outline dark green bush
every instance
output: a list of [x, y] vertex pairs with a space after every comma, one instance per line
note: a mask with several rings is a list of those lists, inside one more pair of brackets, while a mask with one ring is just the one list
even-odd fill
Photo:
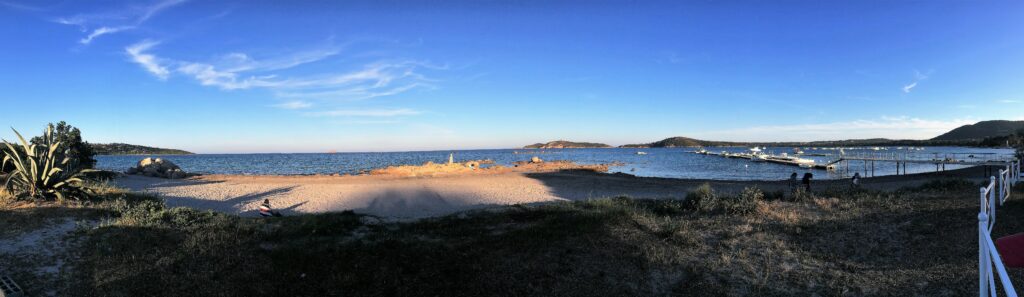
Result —
[[727, 213], [744, 215], [752, 213], [756, 211], [758, 202], [764, 200], [764, 194], [758, 187], [746, 187], [740, 194], [739, 196], [733, 197], [726, 197], [720, 200], [723, 208]]
[[[63, 159], [65, 154], [71, 159], [71, 163], [78, 167], [87, 169], [95, 167], [96, 160], [93, 158], [95, 154], [91, 146], [86, 142], [82, 140], [81, 133], [79, 129], [70, 125], [63, 121], [61, 121], [56, 124], [52, 123], [48, 124], [47, 130], [51, 130], [56, 141], [61, 143], [64, 150], [57, 152], [57, 159]], [[46, 141], [43, 136], [32, 137], [30, 142], [35, 145], [40, 146], [44, 145]]]
[[688, 202], [690, 206], [699, 211], [709, 212], [713, 211], [718, 207], [719, 199], [717, 195], [709, 183], [705, 183], [700, 186], [693, 192], [688, 193], [686, 201]]

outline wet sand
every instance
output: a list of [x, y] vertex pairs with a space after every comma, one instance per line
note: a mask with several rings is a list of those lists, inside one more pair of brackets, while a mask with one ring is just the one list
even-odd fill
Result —
[[[635, 198], [678, 199], [707, 181], [718, 191], [736, 193], [748, 186], [757, 186], [766, 191], [784, 190], [788, 188], [788, 181], [716, 181], [708, 180], [635, 177], [630, 175], [596, 173], [591, 171], [566, 170], [541, 173], [509, 172], [490, 174], [473, 174], [433, 177], [402, 177], [375, 175], [353, 176], [268, 176], [208, 175], [179, 180], [172, 180], [131, 175], [116, 179], [114, 184], [135, 191], [155, 194], [165, 199], [169, 206], [183, 206], [255, 217], [258, 205], [265, 199], [269, 199], [274, 208], [285, 214], [334, 212], [347, 210], [394, 219], [412, 219], [445, 215], [466, 210], [499, 207], [508, 205], [625, 196]], [[932, 179], [957, 177], [983, 181], [984, 172], [981, 167], [941, 172], [869, 178], [862, 179], [863, 187], [889, 190], [918, 185]], [[815, 181], [812, 186], [818, 189], [829, 187], [849, 187], [849, 180]]]

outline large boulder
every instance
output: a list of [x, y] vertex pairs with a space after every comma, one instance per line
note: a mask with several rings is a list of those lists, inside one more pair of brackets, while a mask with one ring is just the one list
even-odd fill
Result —
[[130, 168], [125, 172], [128, 174], [136, 174], [154, 177], [177, 179], [186, 177], [189, 175], [173, 162], [159, 158], [146, 158], [141, 160], [137, 163], [136, 167]]

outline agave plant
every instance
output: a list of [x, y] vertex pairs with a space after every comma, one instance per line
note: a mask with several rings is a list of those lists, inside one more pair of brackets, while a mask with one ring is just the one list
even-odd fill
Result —
[[62, 147], [62, 143], [55, 140], [52, 127], [48, 127], [43, 138], [41, 145], [30, 144], [18, 131], [12, 128], [20, 141], [21, 146], [17, 147], [4, 140], [5, 146], [4, 150], [3, 167], [9, 163], [13, 165], [14, 170], [10, 172], [5, 181], [4, 188], [10, 193], [17, 196], [26, 196], [38, 198], [65, 200], [70, 196], [76, 199], [91, 195], [90, 191], [83, 186], [85, 179], [84, 175], [95, 170], [83, 170], [65, 153], [59, 151]]

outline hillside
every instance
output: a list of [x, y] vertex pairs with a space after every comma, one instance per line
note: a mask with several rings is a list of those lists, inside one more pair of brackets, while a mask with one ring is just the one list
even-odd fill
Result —
[[90, 143], [90, 144], [97, 155], [175, 155], [194, 154], [185, 150], [159, 148], [136, 145], [119, 143], [103, 144], [94, 144]]
[[530, 145], [525, 146], [524, 148], [529, 149], [549, 149], [572, 148], [607, 148], [612, 146], [601, 143], [579, 142], [566, 141], [562, 140], [558, 140], [545, 143], [538, 143]]
[[943, 141], [978, 140], [982, 140], [987, 138], [1000, 137], [1006, 136], [1015, 133], [1017, 130], [1024, 129], [1024, 121], [991, 120], [993, 121], [984, 121], [971, 125], [966, 125], [959, 127], [930, 140]]
[[708, 141], [695, 139], [686, 137], [670, 137], [656, 142], [644, 144], [630, 144], [619, 146], [625, 148], [640, 148], [651, 147], [655, 148], [666, 147], [687, 147], [710, 146], [734, 146], [745, 145], [745, 143], [723, 142]]

